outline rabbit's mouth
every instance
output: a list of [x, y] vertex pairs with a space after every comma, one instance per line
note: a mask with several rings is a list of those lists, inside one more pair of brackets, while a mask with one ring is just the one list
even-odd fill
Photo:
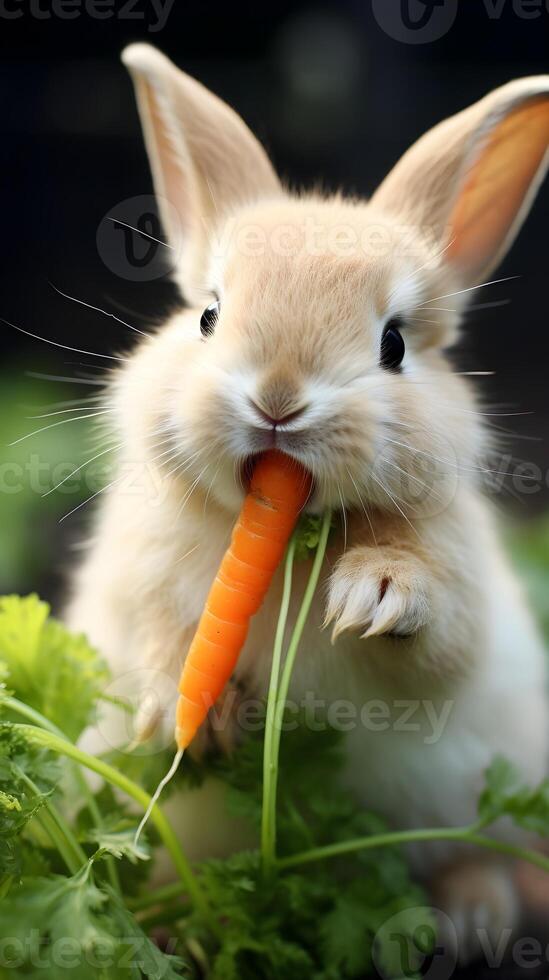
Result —
[[[251, 479], [256, 465], [259, 458], [262, 454], [261, 452], [257, 452], [248, 455], [240, 466], [239, 475], [240, 482], [244, 493], [248, 492], [250, 488]], [[315, 484], [313, 479], [312, 483], [309, 501], [312, 499], [315, 489]]]

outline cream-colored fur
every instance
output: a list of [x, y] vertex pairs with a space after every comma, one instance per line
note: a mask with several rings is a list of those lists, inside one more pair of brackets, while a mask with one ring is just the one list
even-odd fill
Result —
[[[66, 619], [98, 645], [124, 688], [143, 693], [140, 726], [170, 742], [177, 681], [183, 657], [242, 500], [240, 466], [248, 456], [273, 445], [273, 430], [253, 406], [276, 418], [301, 409], [301, 415], [277, 428], [276, 444], [308, 465], [316, 481], [310, 509], [346, 509], [330, 551], [297, 664], [291, 695], [296, 702], [312, 696], [328, 707], [340, 702], [374, 712], [349, 730], [347, 779], [365, 805], [383, 812], [395, 827], [451, 825], [472, 821], [485, 767], [498, 752], [516, 761], [526, 779], [537, 781], [545, 774], [548, 724], [543, 650], [498, 542], [492, 514], [479, 489], [486, 438], [469, 384], [450, 369], [443, 350], [453, 343], [471, 292], [509, 243], [541, 177], [549, 134], [549, 78], [526, 79], [507, 86], [430, 133], [411, 150], [368, 203], [339, 196], [295, 195], [283, 189], [259, 144], [231, 110], [151, 48], [135, 44], [123, 54], [134, 80], [166, 232], [180, 256], [177, 278], [193, 308], [174, 314], [113, 376], [105, 396], [115, 414], [120, 473], [97, 509], [94, 538], [75, 580]], [[220, 738], [233, 739], [241, 699], [265, 694], [281, 587], [279, 576], [251, 630], [236, 673], [241, 689]], [[196, 855], [241, 845], [241, 832], [222, 817], [207, 829], [204, 822], [211, 787], [177, 801], [177, 822]], [[383, 325], [401, 316], [406, 347], [402, 374], [379, 366]], [[424, 876], [444, 867], [456, 850], [440, 844], [411, 851], [414, 864]], [[89, 737], [96, 747], [125, 740], [114, 710]], [[222, 303], [213, 336], [201, 337], [200, 313], [216, 294]], [[413, 728], [402, 726], [403, 702], [417, 703]], [[309, 569], [302, 564], [296, 572], [296, 597]]]

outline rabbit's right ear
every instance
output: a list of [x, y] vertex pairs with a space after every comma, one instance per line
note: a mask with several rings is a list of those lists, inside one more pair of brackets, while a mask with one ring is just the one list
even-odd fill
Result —
[[178, 252], [177, 279], [185, 297], [191, 302], [203, 300], [207, 284], [208, 239], [237, 205], [281, 193], [281, 186], [264, 150], [241, 119], [232, 109], [195, 80], [175, 67], [172, 62], [151, 45], [139, 43], [130, 45], [122, 52], [122, 60], [132, 75], [162, 221], [170, 244]]
[[382, 184], [372, 199], [373, 203], [415, 225], [424, 236], [434, 241], [464, 289], [476, 285], [493, 270], [512, 243], [527, 213], [547, 169], [549, 140], [549, 75], [522, 79], [499, 88], [474, 105], [433, 128], [408, 151]]

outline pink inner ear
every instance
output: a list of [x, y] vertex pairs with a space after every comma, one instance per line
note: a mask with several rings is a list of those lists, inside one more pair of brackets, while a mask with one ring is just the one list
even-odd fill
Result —
[[549, 99], [545, 97], [531, 100], [506, 116], [493, 130], [467, 175], [464, 185], [450, 217], [450, 238], [453, 242], [448, 249], [449, 261], [466, 274], [468, 280], [478, 281], [486, 269], [493, 266], [511, 241], [523, 217], [523, 207], [528, 201], [530, 191], [535, 188], [535, 179], [549, 147]]

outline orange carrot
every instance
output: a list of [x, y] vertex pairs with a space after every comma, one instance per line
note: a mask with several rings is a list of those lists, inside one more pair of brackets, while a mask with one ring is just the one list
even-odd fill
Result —
[[189, 745], [206, 716], [209, 709], [220, 695], [233, 672], [247, 635], [250, 620], [262, 603], [311, 488], [311, 477], [298, 463], [279, 451], [273, 450], [262, 455], [256, 464], [241, 512], [233, 530], [231, 541], [209, 593], [204, 610], [188, 652], [181, 674], [176, 719], [176, 739], [179, 750]]

